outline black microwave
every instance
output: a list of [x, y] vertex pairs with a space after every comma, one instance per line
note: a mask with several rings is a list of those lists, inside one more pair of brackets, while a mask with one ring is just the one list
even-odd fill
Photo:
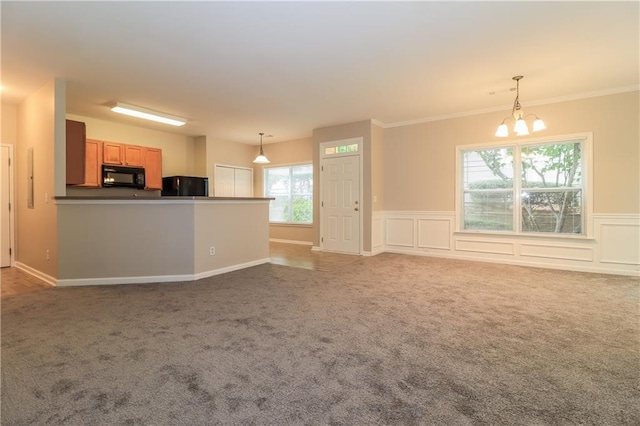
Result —
[[208, 177], [179, 176], [162, 177], [163, 184], [161, 194], [163, 196], [195, 196], [208, 197]]
[[145, 189], [145, 172], [144, 168], [134, 167], [128, 167], [108, 165], [102, 165], [102, 187], [124, 187], [138, 189]]

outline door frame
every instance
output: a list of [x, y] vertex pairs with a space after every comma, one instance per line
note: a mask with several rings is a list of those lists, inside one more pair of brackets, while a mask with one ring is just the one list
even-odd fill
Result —
[[0, 143], [0, 147], [8, 147], [9, 165], [9, 200], [11, 207], [9, 214], [10, 250], [10, 266], [14, 266], [15, 262], [16, 249], [15, 240], [15, 213], [16, 209], [15, 196], [15, 173], [14, 146], [11, 144]]
[[[363, 200], [363, 145], [364, 137], [355, 137], [346, 139], [323, 142], [319, 144], [319, 151], [320, 167], [319, 174], [320, 178], [319, 187], [319, 198], [320, 204], [319, 208], [320, 234], [320, 240], [319, 245], [320, 251], [325, 251], [323, 240], [324, 231], [323, 214], [323, 170], [325, 159], [353, 156], [357, 156], [359, 164], [359, 187], [358, 194], [360, 206], [359, 234], [358, 249], [357, 255], [363, 255], [363, 234], [364, 230], [363, 225], [364, 222], [363, 217], [364, 213]], [[343, 145], [350, 145], [357, 144], [358, 148], [357, 152], [353, 152], [325, 155], [325, 148]]]

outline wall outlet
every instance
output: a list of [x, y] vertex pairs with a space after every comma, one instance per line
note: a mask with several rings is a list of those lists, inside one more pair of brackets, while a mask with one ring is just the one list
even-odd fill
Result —
[[46, 251], [46, 260], [50, 260], [50, 251], [48, 248]]
[[215, 252], [215, 247], [213, 246], [211, 246], [209, 252], [210, 256], [211, 256], [215, 255], [216, 251]]

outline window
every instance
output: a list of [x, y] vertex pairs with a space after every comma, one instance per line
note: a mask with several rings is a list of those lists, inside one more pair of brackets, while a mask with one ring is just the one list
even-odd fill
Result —
[[276, 198], [270, 202], [269, 217], [270, 222], [283, 223], [311, 224], [313, 216], [313, 168], [311, 164], [264, 168], [264, 196]]
[[505, 231], [526, 234], [554, 234], [587, 235], [585, 193], [588, 189], [585, 178], [590, 148], [589, 137], [584, 137], [533, 143], [524, 143], [460, 150], [459, 162], [462, 171], [460, 200], [461, 230], [476, 231]]
[[358, 152], [359, 145], [357, 143], [353, 144], [349, 144], [326, 147], [324, 150], [324, 154], [327, 155], [344, 154], [349, 153]]

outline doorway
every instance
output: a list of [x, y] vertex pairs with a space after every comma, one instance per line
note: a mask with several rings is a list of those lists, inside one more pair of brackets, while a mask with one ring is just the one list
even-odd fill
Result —
[[14, 222], [13, 201], [13, 175], [12, 171], [13, 155], [13, 146], [12, 145], [0, 145], [0, 267], [7, 267], [12, 265], [13, 253], [13, 226]]
[[326, 251], [354, 254], [361, 254], [361, 217], [362, 213], [361, 198], [361, 159], [360, 154], [361, 138], [354, 140], [332, 142], [321, 145], [321, 228], [321, 250]]

